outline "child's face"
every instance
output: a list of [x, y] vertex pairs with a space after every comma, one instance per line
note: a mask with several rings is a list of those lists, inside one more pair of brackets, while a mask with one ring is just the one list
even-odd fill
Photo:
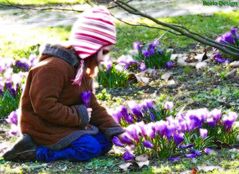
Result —
[[104, 57], [108, 54], [113, 47], [113, 45], [108, 45], [110, 46], [105, 46], [100, 49], [97, 55], [97, 61], [98, 65], [102, 62], [104, 61]]

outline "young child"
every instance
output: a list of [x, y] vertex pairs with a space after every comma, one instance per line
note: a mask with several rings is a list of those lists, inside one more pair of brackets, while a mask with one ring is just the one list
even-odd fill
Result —
[[69, 46], [55, 45], [47, 45], [42, 51], [38, 64], [30, 70], [27, 79], [25, 88], [21, 97], [20, 104], [21, 115], [20, 118], [20, 127], [23, 136], [12, 148], [3, 155], [4, 160], [20, 161], [35, 160], [48, 162], [61, 159], [65, 159], [73, 161], [85, 161], [104, 154], [108, 152], [112, 147], [111, 138], [115, 135], [121, 135], [124, 131], [107, 112], [105, 108], [99, 105], [93, 92], [92, 82], [92, 78], [95, 74], [95, 68], [104, 60], [104, 56], [111, 50], [116, 41], [116, 28], [112, 17], [107, 9], [102, 7], [96, 7], [82, 13], [73, 26], [69, 42]]

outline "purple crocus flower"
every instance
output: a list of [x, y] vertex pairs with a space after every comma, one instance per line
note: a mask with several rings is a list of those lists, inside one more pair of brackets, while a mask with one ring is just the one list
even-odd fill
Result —
[[143, 50], [142, 53], [146, 59], [147, 58], [150, 57], [150, 52], [147, 50]]
[[155, 125], [152, 121], [151, 123], [149, 123], [145, 126], [146, 136], [151, 138], [151, 139], [155, 138], [156, 133], [155, 129]]
[[121, 112], [116, 112], [118, 113], [112, 113], [112, 116], [117, 123], [120, 123], [121, 120], [123, 116], [122, 116]]
[[129, 103], [128, 101], [128, 105], [132, 112], [138, 119], [139, 121], [143, 116], [141, 110], [142, 110], [141, 106], [135, 102], [134, 101], [130, 101]]
[[22, 60], [17, 60], [15, 63], [15, 65], [16, 67], [21, 69], [25, 71], [27, 71], [31, 68], [30, 67], [27, 62], [21, 61]]
[[128, 112], [125, 116], [124, 114], [124, 118], [126, 122], [130, 124], [134, 123], [134, 119], [133, 116], [129, 113]]
[[166, 129], [165, 134], [168, 139], [169, 141], [174, 134], [175, 134], [175, 129], [176, 131], [175, 125], [171, 124], [167, 124], [166, 127], [165, 131]]
[[152, 149], [154, 146], [150, 141], [145, 140], [144, 142], [143, 140], [143, 143], [144, 147]]
[[142, 136], [146, 137], [147, 135], [146, 130], [146, 126], [144, 122], [142, 121], [135, 124], [140, 128], [140, 136]]
[[201, 151], [194, 149], [189, 150], [192, 151], [190, 152], [196, 155], [199, 156], [202, 154]]
[[175, 65], [176, 64], [172, 61], [168, 61], [167, 63], [166, 61], [165, 67], [168, 69], [170, 69], [174, 67]]
[[164, 103], [164, 109], [168, 110], [172, 110], [173, 106], [174, 106], [173, 102], [170, 102], [168, 101]]
[[128, 115], [128, 111], [126, 107], [125, 106], [121, 106], [119, 107], [119, 111], [123, 116], [127, 116]]
[[156, 120], [156, 116], [151, 112], [149, 113], [151, 122], [157, 121]]
[[173, 138], [176, 145], [178, 145], [184, 141], [184, 133], [177, 133], [173, 135]]
[[213, 127], [216, 126], [216, 125], [219, 121], [221, 118], [222, 114], [221, 110], [217, 109], [215, 109], [211, 111], [209, 116], [206, 120], [206, 121], [208, 124], [208, 125]]
[[219, 63], [224, 63], [228, 61], [228, 60], [222, 57], [220, 53], [216, 53], [214, 56], [214, 60]]
[[87, 107], [89, 107], [92, 93], [90, 92], [92, 91], [85, 91], [81, 93], [81, 98], [83, 102], [83, 104]]
[[185, 154], [185, 157], [188, 158], [196, 158], [197, 156], [197, 155], [193, 153], [188, 153], [190, 154]]
[[226, 130], [230, 130], [231, 129], [233, 124], [236, 120], [238, 116], [237, 113], [233, 112], [229, 112], [228, 115], [224, 115], [223, 119], [222, 120], [224, 126]]
[[239, 37], [238, 28], [234, 27], [232, 27], [231, 30], [232, 35], [236, 38], [234, 39], [239, 39]]
[[123, 133], [120, 138], [121, 142], [124, 144], [128, 144], [129, 145], [133, 144], [133, 140], [131, 139], [129, 134], [126, 132], [127, 133]]
[[176, 162], [180, 161], [180, 157], [170, 157], [168, 160], [173, 163]]
[[167, 125], [166, 121], [160, 120], [161, 121], [157, 121], [155, 124], [155, 129], [156, 133], [162, 136], [165, 135], [167, 126], [166, 123]]
[[5, 120], [10, 124], [18, 125], [18, 116], [17, 111], [12, 111], [9, 115], [7, 119]]
[[200, 128], [199, 130], [200, 136], [201, 138], [205, 139], [208, 135], [208, 131], [209, 130], [205, 129]]
[[159, 40], [157, 39], [155, 39], [152, 43], [153, 46], [156, 47], [160, 44]]
[[124, 145], [121, 141], [117, 136], [114, 136], [112, 139], [113, 144], [120, 147], [124, 147]]
[[228, 32], [224, 34], [223, 37], [223, 41], [228, 43], [231, 44], [235, 44], [235, 41], [233, 36], [231, 32]]
[[155, 54], [155, 49], [154, 51], [155, 48], [151, 46], [151, 47], [148, 48], [149, 56], [151, 56]]
[[215, 151], [209, 148], [205, 148], [204, 151], [207, 155], [209, 155], [215, 153]]
[[13, 124], [12, 123], [11, 128], [8, 133], [9, 136], [18, 136], [20, 134], [19, 127], [17, 125]]
[[139, 70], [142, 71], [146, 70], [147, 67], [146, 66], [144, 62], [141, 62], [139, 66]]
[[106, 71], [110, 71], [112, 69], [113, 63], [109, 56], [105, 57], [103, 62], [101, 63], [106, 67]]
[[9, 81], [5, 82], [5, 87], [10, 93], [13, 97], [15, 97], [17, 93], [18, 92], [14, 89], [13, 84], [12, 82], [7, 82]]
[[125, 161], [134, 160], [134, 156], [135, 157], [131, 152], [127, 151], [123, 154], [123, 158]]
[[139, 127], [138, 126], [138, 125], [133, 124], [127, 127], [127, 131], [128, 135], [132, 138], [137, 142], [139, 142], [139, 136], [140, 132], [141, 132]]
[[207, 147], [206, 147], [203, 151], [208, 155], [215, 154], [217, 152], [212, 149]]
[[181, 149], [188, 149], [193, 147], [195, 145], [193, 144], [187, 144], [185, 145], [184, 143], [183, 145], [177, 146]]
[[141, 42], [137, 41], [133, 43], [133, 49], [139, 51], [142, 49], [143, 44]]
[[141, 106], [144, 112], [148, 111], [146, 110], [154, 109], [155, 105], [155, 102], [153, 100], [147, 99], [148, 100], [144, 100], [141, 104]]

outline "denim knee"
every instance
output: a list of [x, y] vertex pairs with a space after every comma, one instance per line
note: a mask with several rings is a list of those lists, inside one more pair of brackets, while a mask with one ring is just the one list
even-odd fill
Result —
[[93, 136], [89, 135], [84, 135], [82, 136], [73, 142], [71, 143], [71, 147], [77, 152], [81, 154], [87, 155], [90, 158], [92, 158], [100, 155], [101, 153], [101, 146], [99, 142]]

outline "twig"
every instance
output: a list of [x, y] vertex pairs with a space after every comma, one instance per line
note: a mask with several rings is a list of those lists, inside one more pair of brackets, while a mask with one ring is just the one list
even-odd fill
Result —
[[151, 26], [140, 23], [141, 24], [133, 24], [123, 20], [119, 18], [114, 16], [115, 18], [121, 22], [126, 24], [129, 25], [139, 27], [145, 27], [153, 29], [157, 29], [161, 30], [166, 31], [175, 35], [182, 36], [182, 34], [173, 32], [173, 31], [163, 28], [159, 27]]

